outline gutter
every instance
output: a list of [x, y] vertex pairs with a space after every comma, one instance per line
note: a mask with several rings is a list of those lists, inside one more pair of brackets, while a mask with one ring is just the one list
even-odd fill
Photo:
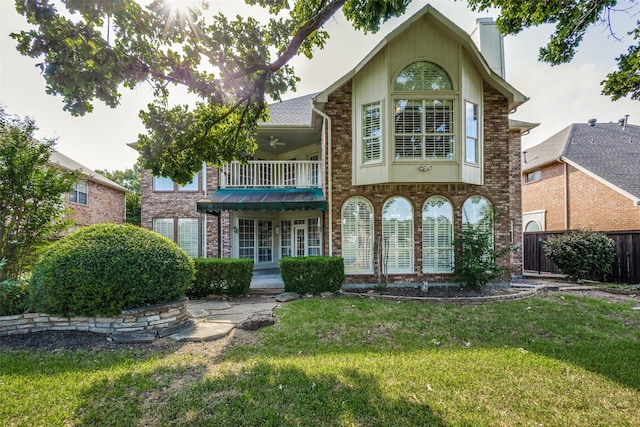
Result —
[[328, 244], [329, 251], [328, 256], [332, 256], [333, 252], [333, 242], [332, 238], [333, 232], [332, 207], [332, 157], [331, 159], [332, 146], [331, 118], [323, 112], [318, 109], [312, 104], [312, 110], [321, 116], [324, 120], [327, 126], [327, 177], [327, 197], [328, 223], [328, 237], [329, 241]]

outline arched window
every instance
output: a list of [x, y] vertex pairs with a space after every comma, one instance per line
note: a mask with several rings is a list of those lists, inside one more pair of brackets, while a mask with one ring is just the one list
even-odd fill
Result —
[[[489, 227], [493, 227], [494, 214], [493, 207], [490, 201], [484, 197], [476, 195], [470, 197], [464, 202], [462, 211], [463, 217], [463, 230], [470, 226], [481, 227], [486, 231]], [[493, 228], [491, 230], [493, 237]]]
[[413, 272], [413, 255], [414, 251], [413, 226], [413, 210], [410, 202], [403, 197], [395, 196], [386, 201], [383, 207], [382, 214], [382, 227], [383, 229], [381, 247], [382, 253], [382, 266], [383, 272], [390, 273], [409, 273]]
[[374, 233], [373, 210], [371, 203], [366, 199], [362, 197], [352, 197], [345, 202], [342, 209], [342, 256], [344, 259], [345, 269], [345, 273], [349, 274], [360, 273], [373, 273], [373, 249]]
[[525, 228], [525, 232], [533, 232], [540, 231], [541, 229], [540, 225], [537, 221], [533, 220], [532, 220], [527, 223]]
[[453, 269], [454, 261], [453, 238], [453, 208], [451, 203], [446, 198], [439, 196], [432, 196], [425, 202], [422, 212], [422, 226], [423, 272], [428, 273], [450, 273]]
[[394, 128], [395, 158], [399, 160], [433, 160], [438, 159], [449, 160], [454, 159], [454, 148], [455, 144], [454, 133], [454, 98], [452, 94], [437, 93], [443, 91], [453, 91], [452, 81], [446, 71], [438, 65], [430, 62], [420, 61], [412, 64], [403, 69], [396, 77], [393, 90], [404, 93], [394, 99], [395, 107]]
[[403, 69], [398, 75], [395, 80], [394, 89], [404, 91], [430, 91], [453, 90], [452, 82], [447, 72], [440, 66], [432, 62], [420, 61], [411, 64]]

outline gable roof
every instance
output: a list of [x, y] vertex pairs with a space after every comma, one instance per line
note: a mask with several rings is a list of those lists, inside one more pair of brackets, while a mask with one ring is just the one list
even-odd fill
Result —
[[640, 156], [640, 126], [627, 124], [623, 126], [617, 123], [595, 123], [593, 126], [587, 123], [572, 124], [543, 142], [526, 150], [526, 162], [523, 162], [523, 172], [528, 172], [556, 161], [562, 161], [577, 168], [640, 204], [640, 171], [638, 167]]
[[436, 23], [453, 39], [462, 45], [470, 54], [471, 59], [484, 79], [488, 82], [509, 100], [509, 107], [512, 111], [529, 99], [517, 90], [492, 70], [469, 34], [464, 31], [429, 4], [428, 4], [406, 20], [382, 39], [378, 45], [356, 66], [342, 77], [316, 96], [315, 100], [319, 102], [326, 102], [329, 95], [354, 77], [357, 72], [388, 44], [416, 22], [427, 16], [434, 18]]
[[88, 180], [125, 193], [130, 191], [111, 180], [84, 166], [59, 152], [54, 150], [51, 154], [49, 162], [58, 166], [63, 169], [71, 171], [78, 171], [84, 175]]

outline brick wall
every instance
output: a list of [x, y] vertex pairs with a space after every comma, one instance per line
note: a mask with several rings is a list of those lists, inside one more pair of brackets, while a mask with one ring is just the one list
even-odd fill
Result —
[[565, 224], [564, 163], [556, 163], [541, 169], [541, 181], [523, 184], [523, 212], [546, 209], [546, 231], [554, 231], [568, 229], [587, 229], [603, 231], [636, 230], [640, 229], [640, 207], [634, 206], [632, 200], [615, 191], [574, 167], [567, 165], [568, 205], [569, 214], [567, 228]]
[[[218, 235], [219, 217], [204, 215], [197, 212], [197, 200], [205, 197], [218, 188], [218, 170], [212, 167], [206, 167], [206, 189], [200, 177], [200, 191], [153, 191], [153, 178], [151, 172], [147, 170], [142, 170], [141, 183], [141, 227], [153, 230], [153, 218], [201, 218], [201, 227], [206, 227], [206, 252], [205, 257], [218, 257]], [[220, 220], [227, 225], [226, 230], [228, 230], [228, 213], [222, 213]], [[227, 236], [223, 236], [227, 245], [223, 244], [223, 248], [229, 248], [228, 231]]]
[[603, 231], [636, 230], [640, 229], [640, 207], [634, 206], [632, 200], [624, 196], [589, 176], [583, 172], [568, 165], [569, 201], [570, 214], [569, 229], [590, 229]]
[[125, 222], [125, 193], [99, 184], [92, 181], [88, 181], [88, 190], [87, 205], [72, 203], [68, 201], [68, 194], [66, 197], [66, 205], [74, 210], [71, 216], [76, 225], [83, 226], [107, 222], [116, 224]]
[[523, 212], [527, 212], [539, 210], [545, 210], [545, 229], [548, 231], [561, 230], [565, 230], [564, 183], [564, 164], [557, 162], [545, 167], [541, 168], [541, 180], [523, 184], [522, 207]]
[[[509, 240], [511, 223], [513, 219], [516, 234], [520, 234], [520, 178], [519, 165], [520, 151], [519, 136], [508, 134], [508, 101], [491, 87], [486, 87], [484, 93], [484, 148], [485, 170], [484, 185], [458, 184], [440, 184], [380, 185], [352, 186], [351, 96], [352, 88], [350, 82], [337, 90], [329, 97], [324, 112], [332, 118], [332, 200], [333, 234], [326, 242], [325, 251], [331, 241], [334, 255], [341, 255], [341, 209], [346, 200], [354, 196], [363, 196], [371, 202], [374, 210], [374, 233], [379, 234], [382, 228], [382, 206], [390, 196], [403, 196], [412, 203], [414, 214], [414, 270], [413, 274], [389, 275], [389, 282], [447, 281], [451, 279], [451, 275], [431, 274], [427, 277], [422, 271], [422, 257], [421, 244], [422, 234], [421, 213], [424, 202], [431, 196], [440, 195], [448, 198], [454, 207], [454, 227], [459, 230], [462, 225], [462, 205], [470, 195], [481, 195], [489, 199], [500, 216], [495, 225], [496, 249], [512, 245]], [[376, 281], [375, 275], [348, 275], [346, 283], [368, 282], [372, 283]], [[520, 256], [514, 256], [503, 263], [512, 263], [517, 273], [521, 272]]]

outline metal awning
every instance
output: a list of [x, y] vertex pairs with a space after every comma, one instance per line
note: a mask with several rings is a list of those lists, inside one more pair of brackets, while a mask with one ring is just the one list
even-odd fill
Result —
[[318, 188], [220, 188], [206, 198], [197, 201], [197, 212], [218, 215], [220, 211], [226, 210], [231, 211], [273, 211], [296, 210], [325, 210], [326, 202], [322, 189]]

